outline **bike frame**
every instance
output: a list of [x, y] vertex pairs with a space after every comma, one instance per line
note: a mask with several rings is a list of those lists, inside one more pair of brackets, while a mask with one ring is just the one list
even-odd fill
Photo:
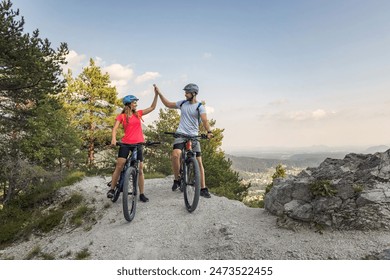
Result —
[[190, 213], [194, 211], [198, 205], [201, 185], [200, 178], [199, 162], [197, 161], [193, 147], [200, 144], [198, 139], [201, 138], [206, 139], [207, 135], [202, 135], [194, 136], [184, 135], [179, 133], [165, 132], [165, 134], [173, 135], [174, 138], [184, 138], [184, 147], [181, 148], [180, 167], [180, 189], [184, 194], [184, 200], [186, 208]]
[[191, 158], [195, 156], [195, 152], [193, 150], [194, 143], [196, 145], [200, 144], [197, 142], [199, 141], [194, 141], [191, 139], [187, 139], [184, 146], [181, 150], [181, 154], [180, 171], [181, 182], [180, 189], [182, 192], [182, 187], [183, 182], [187, 182], [187, 176], [188, 178], [187, 169], [185, 168], [186, 162], [187, 160], [188, 162], [188, 158]]
[[[117, 146], [127, 146], [131, 148], [129, 155], [123, 168], [120, 175], [117, 186], [115, 188], [114, 195], [111, 200], [114, 202], [116, 202], [122, 192], [123, 208], [123, 212], [126, 220], [130, 222], [134, 218], [136, 213], [137, 195], [139, 187], [139, 176], [140, 160], [137, 159], [138, 151], [138, 147], [142, 145], [150, 146], [161, 143], [159, 142], [150, 142], [134, 144], [124, 144], [117, 142]], [[128, 195], [132, 195], [130, 201]], [[133, 184], [129, 185], [131, 181]], [[133, 170], [128, 170], [131, 168]], [[132, 179], [132, 181], [129, 180]]]
[[132, 166], [135, 168], [136, 172], [137, 183], [137, 187], [138, 187], [139, 173], [139, 168], [140, 162], [137, 158], [137, 147], [135, 147], [130, 153], [127, 159], [123, 169], [122, 169], [118, 183], [118, 185], [121, 193], [123, 191], [124, 175], [129, 167]]

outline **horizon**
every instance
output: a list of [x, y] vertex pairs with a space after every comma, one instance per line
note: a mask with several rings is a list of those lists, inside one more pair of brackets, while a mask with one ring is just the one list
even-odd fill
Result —
[[[205, 100], [209, 119], [216, 120], [216, 128], [224, 129], [223, 149], [228, 150], [237, 147], [301, 147], [317, 145], [336, 146], [376, 146], [390, 142], [390, 132], [387, 128], [390, 115], [390, 66], [390, 32], [389, 1], [357, 1], [353, 0], [314, 2], [304, 0], [290, 1], [235, 1], [201, 0], [195, 2], [146, 0], [141, 2], [117, 0], [114, 7], [110, 2], [98, 0], [91, 4], [87, 1], [12, 0], [13, 10], [19, 9], [25, 20], [24, 33], [30, 33], [39, 28], [41, 38], [47, 38], [55, 49], [62, 42], [67, 42], [70, 51], [65, 69], [71, 69], [74, 76], [78, 75], [92, 57], [104, 72], [109, 73], [112, 83], [117, 89], [119, 98], [131, 93], [140, 98], [139, 109], [149, 107], [153, 98], [153, 84], [157, 84], [165, 96], [171, 101], [177, 101], [184, 98], [183, 87], [192, 81], [200, 86], [199, 101]], [[144, 117], [146, 126], [157, 119], [159, 109], [164, 106], [159, 102], [155, 112]]]
[[291, 147], [234, 147], [225, 149], [226, 154], [230, 154], [232, 155], [241, 153], [247, 155], [248, 153], [263, 154], [281, 154], [286, 153], [290, 154], [295, 153], [345, 153], [362, 152], [366, 151], [371, 150], [381, 151], [390, 149], [390, 144], [385, 144], [381, 145], [355, 146], [351, 145], [343, 146], [337, 146], [315, 145], [311, 146]]

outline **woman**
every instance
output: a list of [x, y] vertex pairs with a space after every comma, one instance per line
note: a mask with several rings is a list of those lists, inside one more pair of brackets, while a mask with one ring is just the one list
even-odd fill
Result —
[[[127, 144], [135, 144], [145, 142], [141, 122], [143, 116], [153, 111], [156, 107], [158, 95], [156, 92], [151, 106], [146, 109], [137, 111], [137, 102], [139, 99], [132, 95], [128, 95], [123, 98], [124, 109], [123, 109], [122, 113], [117, 116], [112, 132], [112, 138], [111, 145], [116, 146], [116, 136], [119, 125], [122, 124], [124, 131], [124, 136], [121, 141]], [[111, 187], [107, 194], [107, 198], [112, 198], [114, 194], [114, 189], [119, 179], [122, 170], [126, 162], [126, 160], [130, 152], [130, 148], [121, 146], [119, 149], [115, 170], [112, 176]], [[150, 200], [145, 196], [144, 191], [143, 155], [141, 146], [139, 146], [137, 153], [138, 160], [140, 160], [139, 177], [139, 183], [140, 199], [143, 203]]]

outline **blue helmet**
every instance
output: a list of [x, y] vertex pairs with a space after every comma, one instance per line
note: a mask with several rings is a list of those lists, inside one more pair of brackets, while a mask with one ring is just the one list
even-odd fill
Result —
[[123, 103], [124, 105], [129, 104], [134, 101], [136, 101], [140, 100], [133, 95], [128, 95], [123, 98]]
[[192, 83], [188, 84], [184, 87], [184, 89], [183, 90], [187, 92], [198, 94], [199, 90], [199, 88], [196, 84]]

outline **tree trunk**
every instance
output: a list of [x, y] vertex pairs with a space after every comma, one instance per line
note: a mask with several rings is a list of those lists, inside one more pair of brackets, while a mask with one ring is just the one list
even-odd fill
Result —
[[88, 151], [88, 164], [91, 168], [93, 166], [94, 162], [94, 141], [95, 140], [91, 139], [89, 144]]
[[9, 185], [8, 183], [8, 188], [6, 187], [4, 187], [4, 197], [3, 204], [6, 205], [7, 203], [8, 202], [12, 199], [13, 191], [15, 183], [13, 182], [12, 178], [8, 181]]

